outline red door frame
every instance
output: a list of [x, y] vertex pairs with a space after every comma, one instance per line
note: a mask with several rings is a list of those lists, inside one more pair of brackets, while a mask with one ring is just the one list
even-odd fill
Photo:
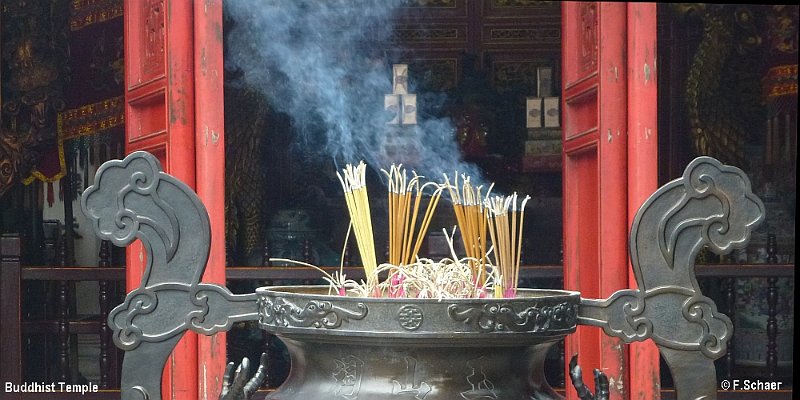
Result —
[[[140, 149], [149, 151], [158, 157], [165, 171], [180, 179], [195, 190], [209, 213], [211, 225], [211, 249], [203, 280], [208, 282], [225, 283], [224, 212], [224, 163], [222, 31], [222, 1], [208, 0], [201, 3], [190, 0], [125, 0], [125, 5], [126, 154]], [[225, 334], [201, 338], [190, 332], [180, 341], [170, 359], [164, 373], [163, 398], [177, 400], [202, 398], [217, 399], [226, 358]], [[145, 264], [144, 253], [138, 241], [127, 249], [127, 287], [129, 291], [139, 286]]]
[[[208, 263], [201, 281], [225, 285], [226, 280], [225, 259], [225, 175], [224, 120], [223, 10], [222, 0], [206, 0], [202, 2], [194, 2], [194, 52], [195, 132], [196, 192], [205, 205], [209, 213], [211, 229], [211, 245]], [[198, 399], [218, 399], [226, 362], [226, 333], [219, 333], [209, 337], [204, 336], [198, 337], [197, 352], [197, 365]]]
[[[657, 51], [657, 3], [627, 2], [627, 13], [628, 123], [628, 175], [627, 179], [628, 193], [628, 216], [627, 227], [629, 228], [638, 209], [650, 195], [658, 189], [658, 145], [657, 128], [658, 124], [657, 77], [656, 59]], [[656, 346], [651, 342], [645, 343], [633, 343], [629, 346], [628, 363], [629, 391], [631, 399], [660, 399], [660, 357]], [[637, 287], [632, 269], [628, 268], [628, 287]]]
[[[656, 186], [655, 77], [655, 4], [581, 3], [566, 2], [563, 7], [564, 55], [564, 198], [565, 288], [581, 290], [585, 297], [603, 297], [631, 284], [627, 255], [627, 227], [637, 207]], [[158, 156], [167, 171], [195, 188], [210, 213], [212, 228], [212, 250], [204, 278], [217, 283], [224, 283], [224, 189], [224, 144], [222, 96], [222, 6], [216, 0], [196, 4], [188, 0], [125, 0], [126, 81], [126, 151], [149, 150]], [[615, 383], [612, 387], [631, 395], [639, 393], [656, 398], [658, 376], [657, 357], [648, 346], [632, 347], [630, 358], [619, 341], [602, 336], [597, 329], [581, 327], [567, 342], [568, 353], [579, 352], [585, 370], [602, 366]], [[216, 398], [225, 358], [224, 335], [208, 339], [187, 334], [176, 350], [165, 374], [165, 397], [175, 399]], [[142, 248], [130, 247], [128, 255], [128, 289], [138, 286], [144, 264]]]
[[[563, 131], [564, 225], [564, 288], [579, 291], [587, 298], [605, 298], [620, 289], [636, 284], [630, 271], [627, 246], [630, 222], [639, 206], [657, 186], [656, 87], [654, 60], [656, 45], [656, 8], [654, 3], [582, 2], [565, 2], [562, 6], [563, 107], [564, 125]], [[598, 328], [581, 327], [566, 340], [567, 359], [578, 352], [584, 372], [600, 367], [610, 378], [612, 399], [659, 398], [658, 353], [651, 344], [638, 344], [628, 348], [617, 339], [606, 336]], [[567, 390], [568, 398], [576, 398], [574, 390]], [[593, 387], [591, 374], [587, 374], [587, 383]]]

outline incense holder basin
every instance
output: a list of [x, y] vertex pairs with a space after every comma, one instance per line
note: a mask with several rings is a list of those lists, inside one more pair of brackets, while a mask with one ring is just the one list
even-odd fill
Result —
[[550, 347], [575, 330], [580, 298], [579, 292], [555, 290], [521, 289], [515, 299], [427, 299], [371, 298], [330, 295], [327, 286], [275, 286], [256, 289], [260, 327], [286, 343], [291, 359], [291, 368], [287, 381], [266, 398], [273, 400], [341, 399], [350, 400], [414, 399], [419, 400], [488, 399], [505, 400], [562, 398], [550, 388], [544, 377], [544, 361]]

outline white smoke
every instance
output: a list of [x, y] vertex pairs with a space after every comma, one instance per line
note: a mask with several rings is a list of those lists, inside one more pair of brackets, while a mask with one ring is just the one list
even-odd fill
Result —
[[[391, 21], [404, 0], [236, 0], [224, 3], [227, 16], [233, 23], [227, 38], [226, 67], [242, 71], [239, 84], [259, 89], [269, 99], [272, 107], [291, 116], [297, 135], [295, 139], [304, 151], [321, 153], [339, 164], [365, 161], [374, 169], [387, 168], [393, 162], [413, 167], [418, 173], [437, 180], [445, 173], [452, 176], [454, 171], [473, 176], [473, 183], [481, 179], [478, 168], [463, 161], [455, 136], [453, 123], [448, 119], [436, 118], [420, 113], [417, 125], [404, 128], [401, 142], [386, 123], [387, 117], [383, 107], [384, 95], [392, 91], [392, 68], [383, 51], [392, 47], [387, 41], [393, 29]], [[437, 94], [418, 93], [419, 108], [430, 108], [437, 99]], [[415, 76], [410, 76], [410, 90], [415, 91]], [[321, 138], [313, 135], [323, 133]]]

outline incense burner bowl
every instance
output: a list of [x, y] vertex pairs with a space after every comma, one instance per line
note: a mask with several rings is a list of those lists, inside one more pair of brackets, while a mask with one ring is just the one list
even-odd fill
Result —
[[281, 387], [266, 398], [273, 400], [342, 399], [388, 400], [405, 399], [427, 400], [480, 399], [508, 400], [561, 398], [550, 387], [544, 377], [544, 362], [549, 348], [562, 338], [575, 331], [580, 299], [579, 292], [555, 290], [521, 289], [515, 299], [427, 299], [371, 298], [330, 295], [326, 286], [275, 286], [256, 289], [260, 327], [278, 337], [288, 348], [292, 365], [288, 378]]

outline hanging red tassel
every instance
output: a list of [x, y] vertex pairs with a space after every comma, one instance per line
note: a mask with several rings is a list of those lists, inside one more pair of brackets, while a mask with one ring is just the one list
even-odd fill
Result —
[[53, 183], [48, 181], [47, 186], [47, 199], [48, 205], [51, 209], [52, 208], [54, 203], [54, 192]]

